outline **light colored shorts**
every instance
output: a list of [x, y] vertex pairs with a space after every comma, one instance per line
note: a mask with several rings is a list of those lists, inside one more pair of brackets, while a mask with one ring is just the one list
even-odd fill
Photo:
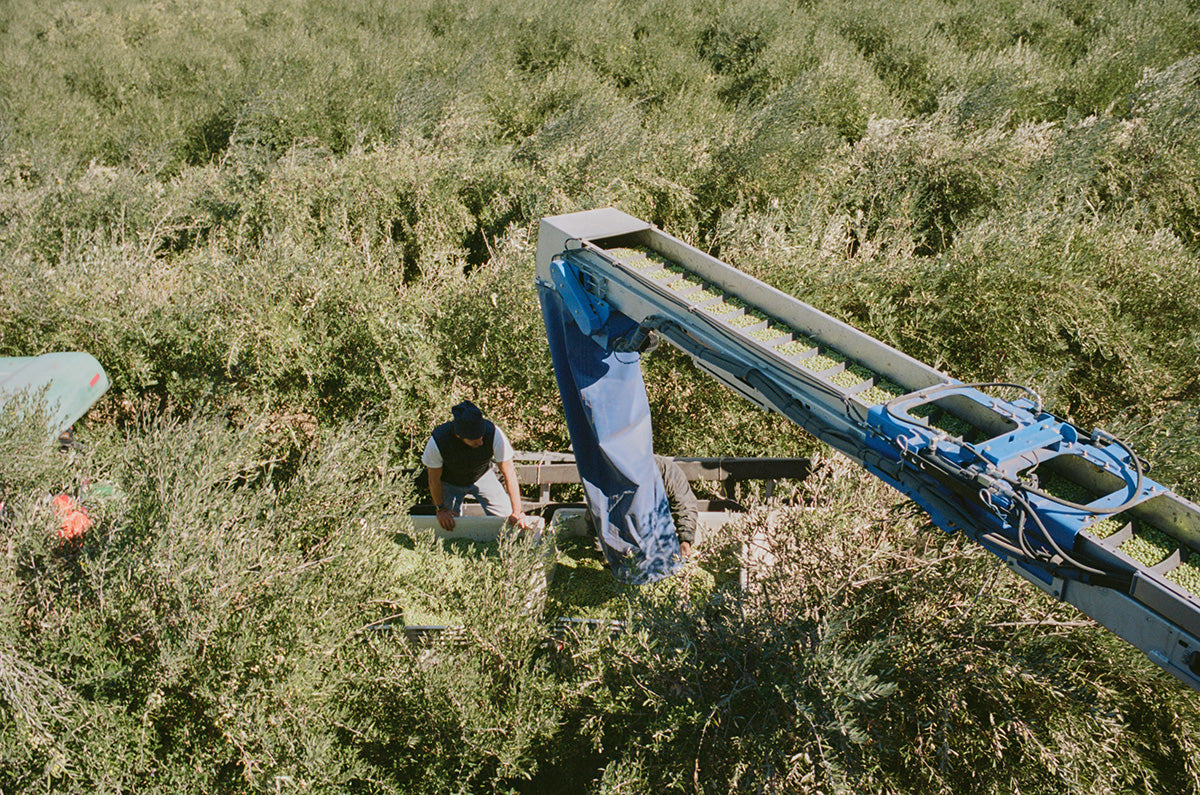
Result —
[[474, 483], [468, 486], [458, 486], [442, 481], [443, 500], [455, 515], [460, 515], [465, 497], [472, 496], [478, 501], [486, 515], [508, 517], [512, 512], [512, 504], [494, 469], [490, 469]]

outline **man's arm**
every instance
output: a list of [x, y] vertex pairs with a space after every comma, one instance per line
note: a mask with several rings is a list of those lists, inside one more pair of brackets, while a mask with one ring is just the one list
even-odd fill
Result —
[[512, 457], [501, 461], [500, 466], [512, 507], [512, 512], [509, 517], [509, 521], [523, 528], [527, 526], [527, 518], [524, 512], [514, 463]]
[[437, 506], [436, 513], [437, 519], [441, 527], [447, 531], [453, 531], [455, 524], [453, 514], [443, 503], [443, 499], [441, 479], [442, 467], [427, 467], [428, 473], [429, 489], [434, 505]]
[[698, 503], [686, 475], [673, 459], [656, 455], [655, 460], [659, 467], [673, 520], [683, 556], [690, 557], [691, 547], [694, 542], [698, 519]]
[[689, 557], [695, 540], [696, 529], [698, 521], [698, 507], [694, 495], [688, 486], [686, 495], [669, 495], [669, 501], [683, 557]]

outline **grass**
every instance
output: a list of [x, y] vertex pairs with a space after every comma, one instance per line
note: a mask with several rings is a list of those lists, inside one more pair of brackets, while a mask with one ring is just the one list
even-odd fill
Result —
[[[538, 602], [529, 583], [546, 559], [537, 545], [441, 541], [406, 530], [394, 507], [406, 484], [384, 461], [387, 442], [370, 425], [292, 436], [265, 422], [252, 434], [233, 434], [219, 416], [119, 433], [82, 435], [91, 453], [69, 466], [55, 452], [29, 461], [12, 427], [5, 508], [15, 554], [0, 565], [0, 576], [25, 616], [36, 619], [36, 643], [7, 624], [0, 674], [24, 685], [17, 702], [28, 717], [26, 737], [51, 737], [49, 744], [26, 742], [9, 750], [8, 783], [29, 765], [39, 777], [55, 751], [90, 760], [61, 774], [80, 783], [99, 775], [219, 789], [228, 781], [259, 781], [250, 765], [268, 760], [255, 741], [281, 742], [269, 757], [283, 769], [340, 785], [346, 774], [407, 781], [398, 760], [427, 776], [454, 778], [439, 767], [448, 758], [474, 768], [487, 758], [536, 759], [550, 771], [577, 770], [538, 749], [558, 743], [584, 754], [590, 733], [570, 728], [591, 717], [633, 728], [608, 735], [625, 753], [651, 735], [663, 750], [699, 747], [711, 775], [726, 779], [744, 756], [727, 754], [726, 745], [752, 746], [774, 757], [774, 728], [752, 724], [712, 727], [705, 716], [720, 704], [762, 710], [787, 724], [810, 753], [841, 761], [834, 740], [879, 749], [941, 736], [922, 716], [949, 710], [969, 730], [942, 737], [968, 763], [940, 774], [949, 780], [991, 764], [992, 776], [1023, 776], [1037, 757], [1023, 753], [1030, 734], [1056, 753], [1056, 769], [1137, 766], [1177, 777], [1179, 768], [1144, 751], [1124, 716], [1143, 700], [1149, 669], [1091, 625], [1072, 624], [1068, 607], [1041, 597], [958, 539], [927, 531], [921, 515], [847, 460], [819, 458], [786, 507], [761, 508], [700, 546], [697, 563], [653, 589], [622, 588], [602, 567], [588, 539], [559, 538], [555, 579]], [[957, 699], [1030, 698], [1011, 671], [1069, 686], [1121, 718], [1041, 724], [1032, 702], [1014, 714], [1022, 729], [979, 723]], [[95, 521], [77, 551], [62, 551], [42, 493], [80, 466], [90, 479], [114, 488], [79, 492]], [[399, 615], [408, 624], [462, 625], [457, 644], [429, 654], [382, 630]], [[768, 540], [775, 567], [755, 569], [747, 592], [737, 589], [742, 545]], [[547, 615], [629, 621], [627, 631], [613, 635], [605, 623], [565, 625], [550, 643]], [[1026, 621], [1030, 609], [1072, 628], [1043, 637]], [[840, 720], [814, 729], [796, 708], [834, 710]], [[151, 766], [138, 762], [151, 737], [165, 755]], [[289, 473], [278, 467], [291, 444], [305, 445]], [[284, 752], [286, 736], [321, 750], [304, 754]], [[922, 764], [891, 763], [894, 775], [920, 775]], [[389, 746], [395, 736], [423, 738], [408, 751]], [[1161, 737], [1168, 748], [1183, 748], [1187, 731]], [[225, 763], [233, 751], [248, 765], [230, 776]], [[497, 746], [489, 730], [499, 727], [514, 738]], [[1019, 758], [997, 762], [995, 742]], [[745, 655], [735, 667], [717, 664], [735, 652]], [[231, 738], [218, 729], [233, 718], [239, 728]], [[1195, 710], [1172, 712], [1186, 728]], [[944, 600], [961, 600], [948, 621]], [[71, 728], [104, 725], [103, 735]], [[999, 599], [972, 599], [984, 587]], [[204, 658], [187, 650], [204, 639]], [[463, 729], [445, 736], [444, 719]], [[106, 670], [103, 690], [88, 688]], [[1158, 686], [1155, 699], [1180, 692]], [[59, 654], [70, 638], [70, 663]], [[975, 676], [955, 677], [965, 663]]]
[[[1198, 791], [1196, 697], [1106, 634], [938, 532], [872, 480], [828, 459], [772, 530], [781, 565], [758, 592], [708, 598], [646, 594], [629, 601], [648, 629], [614, 638], [580, 629], [560, 652], [526, 610], [525, 553], [512, 548], [456, 592], [425, 569], [396, 578], [405, 488], [397, 473], [416, 462], [428, 432], [460, 398], [472, 397], [525, 449], [568, 449], [532, 276], [540, 217], [611, 204], [957, 378], [1030, 383], [1057, 414], [1118, 433], [1155, 463], [1156, 480], [1200, 498], [1195, 363], [1200, 355], [1200, 231], [1196, 4], [1110, 4], [783, 3], [656, 4], [648, 26], [644, 7], [533, 2], [296, 3], [88, 4], [15, 0], [0, 11], [0, 255], [5, 263], [0, 356], [85, 348], [103, 363], [114, 387], [81, 427], [87, 451], [43, 455], [8, 418], [0, 437], [0, 526], [10, 553], [0, 557], [0, 791], [272, 791], [288, 783], [323, 792], [553, 791], [566, 780], [587, 791], [940, 792], [971, 791]], [[662, 350], [643, 364], [657, 448], [693, 455], [827, 455], [824, 447], [778, 417], [752, 410], [679, 354]], [[422, 659], [378, 630], [415, 585], [472, 629], [464, 649]], [[46, 495], [76, 492], [97, 520], [78, 550], [60, 548]], [[82, 478], [120, 486], [104, 501], [80, 490]], [[787, 357], [818, 346], [800, 336], [775, 348]], [[893, 394], [880, 383], [856, 396], [866, 403]], [[649, 269], [664, 258], [622, 251]]]

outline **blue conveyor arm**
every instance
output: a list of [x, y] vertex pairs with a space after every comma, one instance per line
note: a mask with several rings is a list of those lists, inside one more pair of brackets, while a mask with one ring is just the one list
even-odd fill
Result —
[[[538, 242], [538, 282], [575, 455], [588, 459], [598, 419], [646, 404], [640, 377], [605, 393], [602, 410], [562, 369], [577, 351], [589, 350], [594, 358], [637, 368], [638, 353], [654, 334], [687, 353], [698, 367], [755, 404], [781, 414], [914, 500], [942, 530], [967, 534], [1035, 586], [1075, 606], [1144, 652], [1148, 658], [1194, 689], [1200, 690], [1200, 508], [1147, 477], [1145, 465], [1128, 447], [1102, 431], [1085, 432], [1045, 410], [1036, 394], [1016, 384], [964, 384], [622, 212], [606, 209], [543, 219]], [[608, 441], [607, 453], [626, 444], [647, 457], [652, 447], [648, 419], [636, 434]], [[608, 488], [589, 490], [589, 504], [616, 505]], [[588, 410], [571, 409], [582, 398]], [[620, 506], [608, 519], [620, 522]], [[577, 336], [564, 346], [563, 334]]]

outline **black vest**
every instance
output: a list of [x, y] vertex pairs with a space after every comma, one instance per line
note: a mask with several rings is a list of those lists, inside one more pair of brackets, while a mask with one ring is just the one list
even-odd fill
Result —
[[453, 432], [453, 421], [437, 426], [432, 433], [432, 437], [438, 448], [443, 459], [441, 480], [454, 486], [468, 486], [473, 484], [488, 471], [491, 465], [495, 435], [495, 425], [487, 420], [483, 420], [483, 443], [477, 448], [466, 444]]

